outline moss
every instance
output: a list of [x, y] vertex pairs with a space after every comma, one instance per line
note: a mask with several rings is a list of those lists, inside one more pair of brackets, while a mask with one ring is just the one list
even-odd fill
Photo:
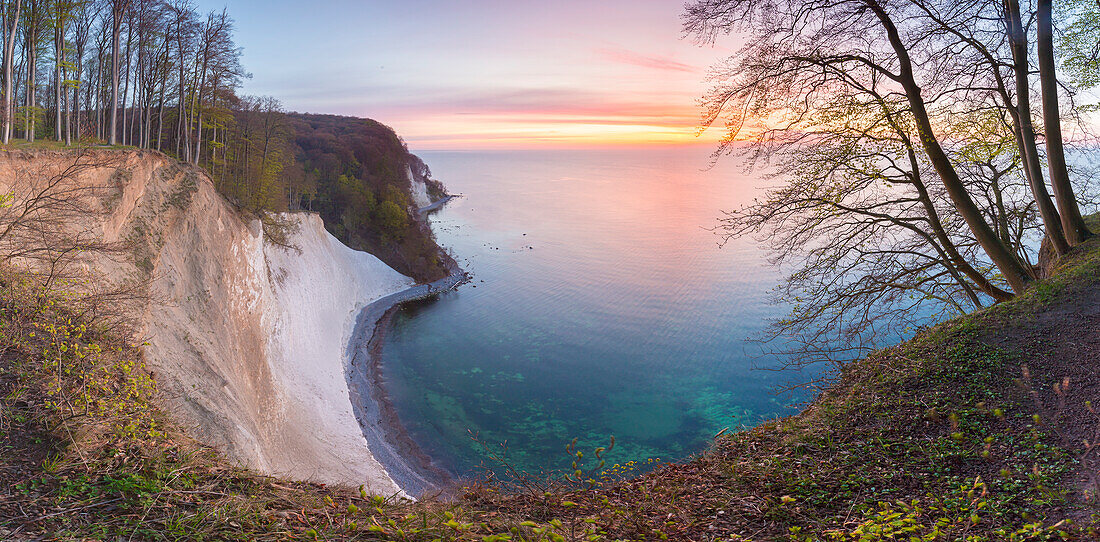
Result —
[[182, 179], [175, 189], [166, 199], [164, 203], [164, 208], [173, 207], [180, 210], [184, 210], [189, 206], [194, 195], [198, 189], [198, 178], [197, 173], [193, 170], [189, 170], [184, 174]]

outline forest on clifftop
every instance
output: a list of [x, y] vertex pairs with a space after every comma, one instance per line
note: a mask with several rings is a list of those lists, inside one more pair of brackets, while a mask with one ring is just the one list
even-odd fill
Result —
[[[433, 280], [446, 275], [443, 255], [411, 202], [407, 167], [427, 180], [431, 173], [390, 128], [372, 120], [346, 117], [288, 114], [274, 97], [240, 95], [241, 82], [251, 77], [241, 63], [243, 49], [235, 42], [235, 22], [227, 9], [202, 13], [188, 0], [32, 0], [0, 3], [0, 26], [4, 44], [0, 134], [4, 143], [16, 147], [115, 145], [154, 149], [207, 170], [221, 193], [240, 207], [273, 225], [275, 212], [313, 208], [321, 213], [329, 231], [354, 248], [369, 251], [396, 269], [419, 280]], [[436, 196], [442, 196], [442, 185], [428, 181]]]

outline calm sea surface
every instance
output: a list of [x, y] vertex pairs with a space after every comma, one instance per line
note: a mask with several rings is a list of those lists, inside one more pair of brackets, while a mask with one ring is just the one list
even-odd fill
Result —
[[609, 464], [680, 459], [702, 450], [718, 431], [793, 413], [804, 397], [774, 393], [777, 386], [803, 378], [796, 374], [768, 370], [777, 360], [760, 355], [761, 346], [745, 341], [785, 310], [767, 302], [768, 292], [782, 277], [751, 240], [737, 240], [720, 249], [713, 228], [722, 211], [752, 200], [763, 181], [744, 170], [733, 157], [706, 171], [708, 149], [498, 152], [419, 152], [452, 193], [464, 194], [431, 218], [438, 239], [474, 277], [473, 282], [434, 300], [403, 308], [395, 318], [383, 350], [383, 369], [396, 409], [416, 442], [437, 461], [458, 474], [473, 474], [488, 461], [484, 448], [470, 434], [499, 454], [504, 443], [510, 463], [530, 473], [569, 467], [565, 445], [575, 437], [586, 450], [617, 437]]

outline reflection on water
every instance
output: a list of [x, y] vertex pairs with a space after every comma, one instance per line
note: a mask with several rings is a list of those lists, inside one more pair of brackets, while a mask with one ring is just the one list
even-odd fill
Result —
[[452, 192], [464, 194], [432, 218], [437, 237], [475, 277], [472, 283], [432, 301], [408, 306], [397, 314], [383, 351], [384, 371], [395, 406], [412, 435], [425, 451], [459, 473], [471, 473], [486, 457], [471, 433], [492, 447], [505, 442], [510, 462], [531, 473], [570, 465], [563, 447], [576, 436], [587, 449], [605, 443], [611, 434], [618, 440], [610, 462], [678, 459], [702, 449], [718, 430], [793, 412], [789, 406], [802, 398], [774, 394], [774, 388], [800, 376], [755, 368], [776, 364], [744, 340], [784, 311], [767, 303], [767, 292], [781, 277], [749, 239], [734, 241], [721, 248], [712, 229], [722, 211], [750, 201], [761, 183], [732, 162], [704, 172], [708, 153], [701, 149], [649, 150], [421, 153]]

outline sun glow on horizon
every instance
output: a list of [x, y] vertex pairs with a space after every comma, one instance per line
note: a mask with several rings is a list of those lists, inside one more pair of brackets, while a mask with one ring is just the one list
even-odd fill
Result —
[[[244, 83], [243, 93], [277, 97], [287, 110], [368, 117], [389, 125], [413, 147], [423, 150], [605, 146], [641, 146], [716, 143], [723, 136], [720, 127], [700, 132], [699, 97], [707, 91], [706, 72], [711, 64], [734, 50], [723, 46], [700, 47], [681, 35], [681, 3], [664, 0], [609, 0], [597, 3], [569, 0], [551, 3], [521, 3], [490, 0], [457, 3], [438, 0], [409, 0], [405, 2], [359, 2], [336, 0], [316, 3], [306, 10], [291, 0], [241, 0], [234, 5], [239, 42], [244, 48], [244, 65], [255, 76]], [[305, 29], [325, 29], [311, 32], [310, 39], [288, 40], [284, 36], [300, 34]], [[222, 9], [215, 0], [197, 0], [201, 9]]]
[[720, 130], [699, 131], [698, 123], [684, 122], [677, 118], [610, 116], [571, 116], [567, 115], [547, 116], [536, 114], [519, 114], [515, 115], [445, 115], [408, 119], [396, 123], [394, 127], [410, 146], [422, 150], [532, 149], [546, 147], [599, 147], [716, 144], [721, 138]]

